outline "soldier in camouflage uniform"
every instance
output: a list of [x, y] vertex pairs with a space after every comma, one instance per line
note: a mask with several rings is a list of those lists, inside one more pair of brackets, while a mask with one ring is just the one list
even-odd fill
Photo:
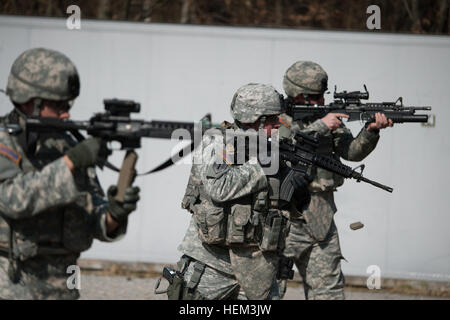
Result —
[[[182, 206], [193, 214], [184, 239], [178, 249], [184, 254], [178, 265], [178, 270], [185, 277], [182, 292], [173, 293], [173, 288], [169, 288], [169, 299], [276, 299], [278, 292], [276, 277], [280, 267], [280, 255], [288, 228], [288, 222], [292, 215], [299, 214], [297, 208], [302, 208], [302, 203], [283, 202], [279, 199], [280, 175], [266, 176], [262, 167], [256, 158], [251, 159], [240, 165], [222, 161], [234, 152], [227, 143], [225, 148], [223, 130], [205, 135], [201, 146], [194, 151], [193, 165]], [[280, 126], [278, 117], [282, 110], [280, 95], [272, 86], [257, 84], [249, 84], [239, 88], [234, 97], [230, 108], [235, 124], [223, 123], [224, 128], [236, 130], [265, 128], [268, 136]], [[308, 177], [298, 174], [299, 181], [296, 188], [307, 192]]]
[[[0, 120], [0, 299], [77, 299], [80, 291], [68, 288], [68, 266], [75, 265], [81, 252], [89, 249], [94, 238], [110, 242], [118, 240], [126, 233], [128, 215], [135, 210], [139, 195], [139, 188], [127, 188], [123, 203], [113, 199], [118, 190], [114, 185], [109, 188], [107, 201], [98, 182], [95, 171], [95, 164], [103, 144], [99, 138], [90, 138], [78, 144], [69, 134], [39, 134], [26, 131], [25, 121], [28, 116], [68, 119], [72, 103], [79, 93], [79, 77], [74, 65], [63, 53], [43, 48], [38, 48], [24, 51], [12, 65], [6, 92], [14, 105], [14, 110]], [[13, 132], [6, 131], [6, 125], [17, 124], [20, 129]]]
[[[325, 170], [318, 168], [316, 176], [310, 185], [311, 199], [309, 206], [303, 213], [301, 218], [291, 222], [291, 228], [286, 241], [285, 256], [293, 258], [303, 280], [306, 299], [344, 299], [344, 279], [340, 262], [342, 258], [337, 229], [333, 218], [336, 211], [333, 194], [344, 181], [342, 177]], [[379, 139], [379, 130], [394, 124], [382, 114], [376, 114], [376, 122], [366, 125], [355, 139], [349, 129], [345, 127], [340, 118], [348, 118], [345, 114], [330, 113], [324, 118], [309, 122], [299, 121], [291, 124], [291, 130], [301, 130], [307, 133], [315, 133], [319, 134], [320, 144], [318, 152], [338, 159], [342, 158], [349, 161], [361, 161], [373, 151]], [[283, 87], [287, 95], [299, 104], [324, 105], [324, 93], [327, 89], [328, 78], [327, 74], [320, 65], [309, 61], [298, 61], [286, 71], [283, 82]]]

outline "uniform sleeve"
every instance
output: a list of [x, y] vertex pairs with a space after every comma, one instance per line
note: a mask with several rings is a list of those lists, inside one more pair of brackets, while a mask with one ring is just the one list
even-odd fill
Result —
[[216, 202], [225, 202], [243, 197], [267, 188], [267, 180], [263, 170], [259, 163], [254, 158], [242, 165], [229, 165], [221, 158], [220, 153], [224, 147], [220, 136], [212, 137], [213, 142], [203, 149], [203, 162], [200, 166], [201, 177], [205, 188], [205, 192]]
[[310, 124], [304, 129], [302, 131], [309, 134], [310, 133], [314, 133], [316, 132], [321, 136], [328, 134], [330, 131], [328, 127], [326, 125], [322, 120], [318, 119]]
[[350, 130], [343, 125], [333, 132], [333, 136], [335, 151], [338, 155], [346, 160], [351, 161], [361, 161], [369, 155], [375, 148], [377, 144], [380, 137], [378, 132], [376, 133], [369, 131], [362, 127], [362, 129], [356, 138], [354, 138]]
[[48, 209], [69, 204], [75, 200], [79, 194], [72, 174], [62, 157], [59, 159], [45, 166], [42, 170], [24, 173], [10, 171], [15, 175], [11, 177], [7, 177], [3, 176], [4, 180], [0, 182], [0, 211], [9, 218], [14, 219], [28, 218], [36, 215]]

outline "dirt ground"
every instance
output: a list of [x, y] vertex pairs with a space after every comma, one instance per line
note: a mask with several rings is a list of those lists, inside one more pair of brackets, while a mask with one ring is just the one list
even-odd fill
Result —
[[[167, 300], [166, 294], [155, 295], [154, 288], [158, 278], [145, 278], [125, 276], [110, 276], [82, 273], [81, 278], [80, 300]], [[445, 299], [450, 300], [450, 298], [436, 297], [432, 296], [391, 293], [386, 290], [371, 290], [363, 288], [356, 288], [348, 287], [345, 292], [347, 300], [428, 300]], [[305, 300], [302, 284], [295, 283], [289, 283], [287, 291], [284, 300]], [[164, 279], [161, 283], [161, 290], [167, 286], [167, 283]]]

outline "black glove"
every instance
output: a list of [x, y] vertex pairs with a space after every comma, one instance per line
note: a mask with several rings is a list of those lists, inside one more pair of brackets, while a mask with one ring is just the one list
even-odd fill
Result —
[[296, 191], [302, 189], [307, 189], [309, 185], [313, 180], [313, 176], [307, 171], [311, 171], [309, 170], [304, 171], [306, 172], [295, 172], [294, 176], [293, 177], [292, 182]]
[[294, 275], [294, 271], [293, 268], [294, 262], [292, 259], [287, 257], [283, 255], [279, 257], [279, 261], [277, 273], [277, 280], [289, 280], [293, 279]]
[[311, 195], [308, 189], [308, 187], [313, 180], [314, 180], [313, 167], [309, 166], [305, 166], [301, 172], [296, 172], [292, 180], [295, 190], [293, 195], [295, 207], [300, 211], [304, 211], [309, 205], [311, 199]]
[[81, 168], [85, 168], [90, 166], [94, 166], [96, 164], [98, 155], [103, 143], [101, 138], [94, 137], [90, 137], [75, 146], [67, 151], [66, 154], [72, 162], [75, 169]]
[[128, 187], [125, 191], [123, 201], [119, 201], [114, 198], [118, 192], [117, 186], [113, 185], [109, 187], [107, 192], [109, 207], [109, 212], [111, 216], [114, 220], [120, 224], [124, 223], [131, 212], [135, 211], [137, 207], [137, 203], [140, 199], [139, 195], [140, 189], [139, 187]]

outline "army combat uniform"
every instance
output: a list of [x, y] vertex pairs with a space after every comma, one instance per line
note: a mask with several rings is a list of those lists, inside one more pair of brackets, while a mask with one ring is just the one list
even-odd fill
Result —
[[[280, 254], [284, 246], [284, 240], [287, 233], [289, 220], [293, 212], [292, 203], [279, 200], [280, 179], [278, 175], [266, 176], [261, 166], [256, 159], [250, 159], [242, 165], [235, 165], [227, 162], [230, 148], [225, 146], [223, 133], [205, 135], [201, 147], [194, 151], [194, 162], [182, 206], [193, 214], [184, 239], [178, 249], [185, 254], [179, 262], [179, 271], [183, 273], [186, 284], [185, 299], [276, 299], [278, 292], [276, 278], [279, 266]], [[250, 85], [242, 87], [246, 98], [260, 92], [276, 93], [276, 91], [260, 85]], [[256, 97], [253, 102], [260, 101]], [[278, 109], [275, 114], [281, 114]], [[235, 124], [231, 129], [237, 129]]]
[[[103, 193], [97, 180], [94, 168], [88, 168], [86, 173], [82, 171], [71, 173], [61, 155], [76, 143], [70, 136], [63, 134], [40, 135], [33, 141], [23, 145], [25, 132], [18, 134], [10, 134], [0, 129], [0, 299], [74, 299], [79, 297], [79, 290], [69, 290], [66, 282], [70, 274], [66, 273], [68, 266], [75, 265], [80, 253], [91, 247], [94, 238], [104, 241], [114, 241], [120, 239], [126, 231], [126, 224], [121, 226], [111, 235], [106, 234], [105, 216], [107, 203], [103, 198]], [[15, 110], [2, 120], [0, 127], [13, 123], [19, 124], [23, 120]]]
[[[303, 213], [302, 218], [291, 222], [290, 232], [286, 240], [286, 248], [283, 253], [289, 257], [293, 258], [303, 280], [306, 299], [344, 299], [344, 278], [341, 268], [342, 255], [339, 242], [338, 233], [333, 217], [337, 209], [335, 205], [333, 193], [343, 184], [344, 178], [325, 170], [317, 168], [317, 173], [315, 178], [308, 188], [311, 193], [311, 200], [309, 205]], [[349, 161], [361, 161], [373, 151], [379, 141], [379, 133], [362, 129], [355, 139], [350, 130], [343, 124], [332, 132], [321, 119], [313, 121], [299, 121], [292, 123], [290, 130], [294, 131], [299, 130], [306, 133], [317, 133], [321, 143], [317, 152], [338, 159], [342, 158]], [[303, 93], [307, 99], [308, 94], [319, 94], [325, 92], [328, 78], [325, 71], [317, 64], [309, 61], [299, 61], [291, 66], [286, 72], [283, 85], [286, 92], [291, 98]], [[291, 118], [286, 122], [291, 123]]]
[[[79, 254], [91, 247], [94, 238], [104, 241], [114, 241], [120, 239], [126, 231], [127, 217], [131, 210], [124, 210], [125, 203], [131, 203], [133, 209], [138, 196], [120, 203], [112, 198], [113, 186], [108, 191], [108, 201], [105, 201], [103, 192], [97, 180], [94, 165], [97, 159], [101, 144], [101, 139], [89, 138], [78, 144], [69, 134], [27, 132], [25, 122], [28, 116], [38, 117], [45, 116], [57, 119], [66, 117], [74, 99], [79, 95], [79, 77], [75, 66], [70, 59], [60, 52], [45, 48], [34, 48], [25, 51], [14, 61], [8, 79], [6, 92], [15, 108], [10, 114], [0, 119], [0, 299], [74, 299], [79, 297], [79, 274], [73, 274]], [[107, 214], [121, 222], [108, 224], [114, 231], [107, 233]], [[140, 192], [128, 187], [126, 192]], [[68, 163], [62, 156], [67, 156]]]
[[[317, 168], [317, 175], [309, 187], [311, 194], [311, 202], [303, 214], [303, 218], [292, 222], [290, 232], [286, 240], [286, 248], [284, 252], [286, 256], [294, 258], [297, 267], [304, 281], [305, 293], [309, 299], [339, 299], [343, 298], [344, 277], [341, 270], [340, 261], [342, 257], [337, 230], [333, 217], [337, 209], [334, 202], [333, 192], [344, 183], [344, 178], [323, 169]], [[379, 139], [379, 134], [367, 131], [364, 127], [355, 139], [351, 131], [342, 124], [340, 128], [331, 132], [321, 120], [316, 120], [315, 122], [306, 124], [298, 123], [299, 128], [304, 132], [318, 132], [320, 139], [320, 146], [317, 152], [337, 159], [342, 158], [349, 161], [361, 161], [374, 150]]]

